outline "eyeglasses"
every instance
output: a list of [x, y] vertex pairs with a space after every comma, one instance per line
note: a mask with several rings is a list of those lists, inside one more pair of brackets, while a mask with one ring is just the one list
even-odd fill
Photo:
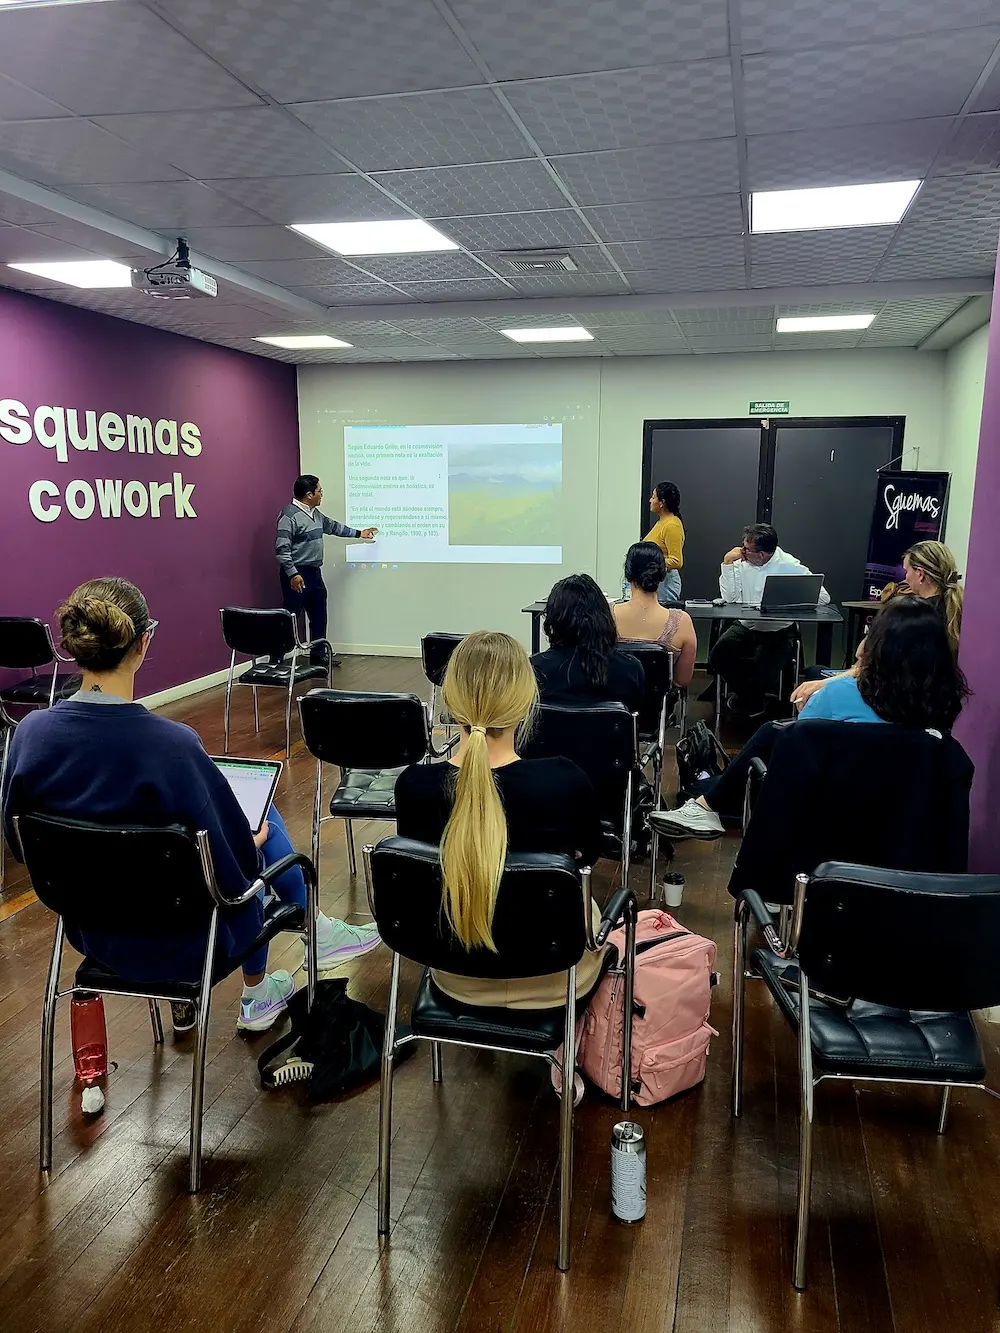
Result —
[[143, 634], [148, 636], [147, 648], [152, 641], [159, 623], [156, 619], [150, 621], [146, 627], [138, 637], [141, 638]]

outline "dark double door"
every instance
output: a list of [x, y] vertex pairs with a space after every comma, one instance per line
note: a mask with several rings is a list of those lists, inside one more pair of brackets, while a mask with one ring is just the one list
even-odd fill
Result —
[[750, 522], [771, 522], [776, 528], [780, 545], [824, 578], [834, 603], [861, 597], [878, 470], [902, 454], [903, 418], [877, 418], [693, 421], [646, 421], [644, 430], [642, 534], [650, 529], [647, 499], [655, 483], [670, 479], [680, 488], [686, 533], [683, 596], [708, 599], [718, 595], [719, 566], [724, 552], [739, 544], [743, 527]]

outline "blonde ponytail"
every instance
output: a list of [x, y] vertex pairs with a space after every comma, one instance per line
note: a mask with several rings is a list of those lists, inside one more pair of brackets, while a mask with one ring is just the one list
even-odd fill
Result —
[[947, 546], [940, 542], [927, 540], [917, 543], [906, 551], [904, 557], [912, 567], [923, 571], [931, 581], [937, 585], [942, 599], [946, 629], [953, 652], [958, 653], [964, 598], [964, 592], [960, 584], [961, 577], [953, 554]]
[[443, 699], [449, 712], [469, 734], [456, 780], [452, 810], [442, 838], [440, 854], [444, 886], [444, 912], [455, 935], [467, 949], [479, 947], [497, 951], [491, 932], [496, 898], [506, 858], [508, 841], [506, 817], [490, 764], [487, 738], [527, 724], [537, 702], [537, 688], [533, 671], [522, 645], [506, 634], [479, 632], [467, 636], [451, 656], [443, 687]]

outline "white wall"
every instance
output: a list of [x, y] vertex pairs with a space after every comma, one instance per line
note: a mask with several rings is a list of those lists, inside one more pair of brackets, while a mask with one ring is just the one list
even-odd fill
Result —
[[989, 329], [987, 324], [946, 353], [945, 371], [943, 426], [939, 448], [925, 465], [951, 473], [945, 540], [955, 554], [959, 570], [965, 572], [968, 549], [971, 514], [979, 441]]
[[[548, 360], [409, 364], [394, 366], [305, 366], [298, 368], [302, 468], [323, 476], [327, 512], [336, 517], [343, 502], [343, 428], [346, 424], [389, 422], [411, 424], [564, 421], [564, 566], [413, 566], [377, 573], [346, 570], [341, 544], [328, 539], [325, 573], [331, 594], [331, 631], [334, 642], [350, 651], [414, 652], [421, 634], [431, 629], [465, 631], [486, 625], [516, 633], [527, 643], [528, 621], [519, 607], [542, 596], [565, 571], [590, 570], [609, 593], [619, 585], [623, 553], [635, 538], [640, 491], [643, 420], [659, 418], [712, 418], [746, 416], [750, 400], [789, 399], [793, 416], [905, 415], [905, 465], [975, 471], [968, 459], [968, 433], [955, 431], [952, 462], [941, 463], [945, 399], [945, 356], [941, 353], [872, 350], [627, 358], [570, 357]], [[959, 526], [961, 504], [971, 505], [971, 489], [967, 502], [953, 493], [951, 525]]]

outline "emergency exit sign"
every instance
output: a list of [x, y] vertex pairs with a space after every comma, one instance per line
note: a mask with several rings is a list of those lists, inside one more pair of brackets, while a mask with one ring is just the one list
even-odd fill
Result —
[[749, 405], [749, 415], [754, 416], [788, 415], [790, 410], [790, 401], [766, 400], [762, 401], [751, 401]]

